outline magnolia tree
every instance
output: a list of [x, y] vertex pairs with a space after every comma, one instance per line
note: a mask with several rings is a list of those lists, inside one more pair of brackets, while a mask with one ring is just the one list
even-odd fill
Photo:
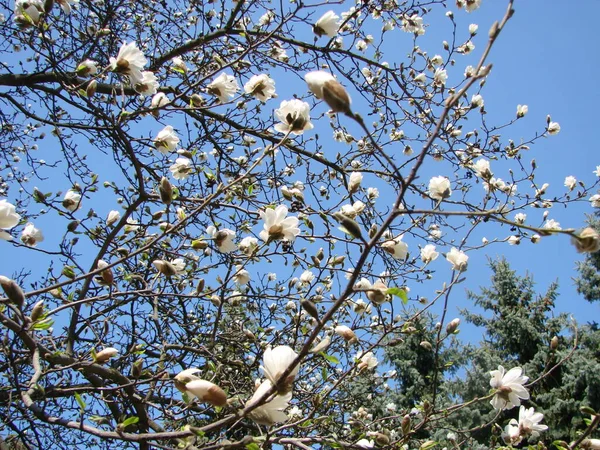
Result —
[[[427, 19], [434, 10], [452, 24], [462, 14], [475, 22], [481, 0], [458, 0], [453, 14], [442, 0], [387, 1], [329, 5], [255, 0], [224, 2], [162, 2], [50, 0], [1, 0], [0, 47], [8, 59], [0, 70], [1, 131], [0, 202], [1, 253], [12, 260], [1, 279], [2, 448], [242, 448], [269, 448], [274, 444], [292, 448], [468, 448], [473, 429], [450, 428], [448, 420], [465, 406], [477, 403], [497, 412], [495, 419], [478, 426], [502, 430], [501, 445], [514, 446], [544, 440], [543, 411], [536, 410], [532, 387], [555, 368], [549, 367], [534, 381], [516, 364], [488, 367], [489, 394], [478, 398], [440, 398], [439, 389], [445, 367], [440, 351], [453, 337], [460, 323], [447, 313], [468, 271], [469, 254], [499, 241], [525, 243], [569, 238], [581, 253], [598, 251], [600, 240], [593, 228], [578, 230], [582, 217], [562, 229], [555, 220], [527, 221], [527, 212], [590, 199], [599, 207], [596, 179], [583, 183], [568, 176], [564, 196], [548, 198], [528, 155], [537, 141], [561, 131], [551, 117], [528, 137], [511, 136], [511, 126], [529, 112], [523, 104], [504, 122], [492, 126], [485, 121], [484, 86], [492, 67], [489, 54], [513, 15], [513, 1], [506, 1], [506, 12], [488, 29], [452, 27], [441, 54], [431, 54], [419, 43], [431, 31]], [[421, 328], [429, 338], [420, 343], [432, 374], [411, 400], [413, 408], [368, 411], [357, 389], [372, 399], [394, 390], [398, 373], [385, 364], [386, 346], [403, 346]], [[555, 444], [564, 448], [600, 448], [593, 432], [600, 418], [590, 407], [578, 440]], [[482, 242], [472, 237], [478, 227], [498, 236]], [[466, 66], [459, 58], [477, 53], [478, 63]], [[425, 320], [431, 308], [441, 313], [434, 322]], [[402, 52], [394, 47], [399, 39], [408, 44]]]

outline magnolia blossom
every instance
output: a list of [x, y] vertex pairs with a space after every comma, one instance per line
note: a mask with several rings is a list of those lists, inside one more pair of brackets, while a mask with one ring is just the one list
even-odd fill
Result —
[[587, 227], [579, 233], [577, 237], [572, 237], [571, 241], [575, 246], [579, 253], [592, 253], [597, 252], [600, 248], [600, 235], [592, 227]]
[[575, 177], [573, 176], [568, 176], [565, 178], [564, 185], [564, 186], [568, 188], [571, 191], [576, 187], [577, 183], [577, 181]]
[[[276, 385], [284, 371], [289, 367], [298, 356], [290, 346], [278, 346], [274, 348], [267, 347], [263, 356], [263, 365], [261, 368], [268, 380], [274, 385]], [[286, 378], [281, 383], [279, 390], [280, 395], [290, 392], [295, 378], [299, 371], [299, 365], [298, 363]]]
[[258, 246], [258, 241], [255, 237], [251, 236], [248, 236], [243, 238], [241, 242], [239, 243], [238, 247], [241, 252], [248, 256], [252, 255], [252, 254]]
[[221, 103], [225, 103], [232, 99], [235, 95], [239, 88], [237, 81], [232, 75], [227, 75], [224, 71], [208, 85], [207, 88], [208, 93], [218, 97]]
[[374, 448], [374, 444], [375, 445], [373, 440], [369, 440], [365, 438], [363, 438], [356, 442], [354, 445], [360, 447], [364, 449], [370, 449]]
[[170, 100], [165, 93], [161, 92], [159, 92], [154, 95], [151, 101], [151, 108], [161, 108], [169, 104]]
[[411, 17], [405, 16], [402, 19], [402, 25], [401, 29], [408, 33], [414, 33], [417, 35], [422, 35], [426, 32], [423, 26], [423, 18], [417, 14], [413, 14]]
[[258, 75], [253, 75], [250, 79], [244, 86], [244, 91], [248, 94], [255, 96], [259, 100], [265, 102], [270, 99], [276, 97], [275, 88], [275, 81], [266, 74], [262, 74]]
[[595, 208], [600, 208], [600, 194], [596, 194], [592, 196], [591, 196], [589, 200], [591, 202], [591, 206]]
[[339, 325], [334, 328], [334, 332], [338, 335], [342, 337], [346, 342], [350, 343], [354, 343], [358, 341], [358, 339], [356, 335], [353, 330], [349, 327], [344, 325]]
[[44, 11], [44, 2], [40, 0], [15, 0], [14, 13], [15, 14], [14, 21], [20, 26], [38, 25]]
[[0, 239], [7, 240], [11, 240], [12, 236], [8, 233], [1, 230], [8, 230], [12, 228], [18, 224], [21, 217], [18, 213], [17, 215], [15, 206], [10, 203], [5, 199], [0, 200]]
[[378, 361], [373, 352], [369, 352], [365, 353], [361, 351], [356, 354], [355, 359], [359, 361], [358, 368], [360, 371], [365, 369], [372, 370], [378, 365]]
[[528, 112], [528, 106], [526, 105], [520, 105], [520, 103], [517, 107], [517, 118], [521, 118], [525, 116]]
[[479, 94], [476, 94], [472, 96], [471, 101], [471, 106], [480, 108], [484, 106], [484, 101], [483, 97]]
[[467, 270], [468, 261], [469, 257], [464, 252], [457, 249], [453, 247], [447, 254], [446, 257], [447, 261], [452, 264], [452, 270], [463, 271]]
[[300, 280], [302, 284], [307, 285], [311, 283], [315, 278], [315, 276], [313, 272], [309, 270], [305, 270], [300, 276]]
[[514, 219], [517, 224], [524, 224], [526, 220], [527, 216], [525, 213], [516, 213]]
[[186, 64], [184, 60], [180, 57], [174, 57], [171, 62], [172, 62], [172, 68], [176, 71], [178, 72], [187, 73], [188, 69]]
[[480, 7], [481, 3], [482, 0], [456, 0], [457, 7], [461, 8], [464, 7], [469, 13], [474, 11]]
[[408, 252], [408, 244], [402, 241], [403, 235], [401, 235], [393, 239], [387, 241], [381, 244], [382, 249], [391, 255], [394, 259], [403, 260], [407, 258]]
[[350, 177], [348, 185], [348, 190], [351, 194], [357, 191], [363, 179], [363, 175], [359, 172], [351, 172]]
[[[534, 407], [526, 408], [522, 404], [520, 407], [519, 414], [518, 427], [522, 436], [529, 436], [533, 438], [539, 437], [539, 433], [548, 429], [546, 425], [539, 424], [543, 419], [543, 414], [535, 411]], [[511, 422], [515, 423], [516, 419], [512, 419]]]
[[140, 82], [144, 79], [142, 72], [143, 67], [147, 64], [147, 60], [144, 55], [135, 42], [130, 42], [129, 44], [123, 43], [116, 58], [110, 56], [110, 63], [112, 71], [128, 76], [132, 85]]
[[143, 71], [141, 80], [136, 81], [134, 85], [135, 91], [144, 96], [148, 95], [152, 95], [156, 94], [158, 89], [159, 85], [157, 78], [153, 72], [149, 71]]
[[340, 23], [339, 22], [340, 17], [333, 12], [335, 11], [328, 11], [315, 23], [313, 27], [313, 31], [316, 35], [320, 37], [324, 35], [332, 38], [336, 36], [339, 30]]
[[152, 263], [159, 273], [164, 275], [168, 277], [182, 273], [185, 269], [185, 261], [181, 258], [177, 258], [171, 261], [162, 260], [158, 259], [153, 261]]
[[490, 386], [497, 390], [496, 393], [490, 402], [494, 409], [499, 410], [509, 409], [520, 405], [520, 399], [526, 400], [530, 398], [527, 390], [523, 385], [528, 381], [528, 377], [522, 375], [522, 369], [519, 367], [515, 367], [506, 372], [503, 366], [498, 366], [498, 370], [490, 371], [491, 378], [490, 382]]
[[35, 247], [38, 243], [43, 241], [44, 237], [42, 231], [36, 228], [33, 223], [27, 223], [27, 224], [22, 231], [21, 240], [26, 245]]
[[88, 59], [86, 59], [78, 65], [76, 71], [79, 76], [90, 76], [95, 75], [98, 71], [98, 62]]
[[293, 242], [300, 231], [298, 227], [299, 219], [293, 216], [287, 217], [288, 209], [286, 205], [279, 205], [274, 209], [268, 208], [263, 211], [259, 211], [260, 216], [264, 222], [264, 229], [258, 234], [263, 241], [267, 242], [275, 240], [285, 240]]
[[483, 158], [479, 158], [476, 162], [472, 164], [471, 168], [474, 170], [476, 175], [484, 179], [491, 179], [492, 173], [490, 167], [490, 161]]
[[438, 258], [439, 254], [436, 250], [436, 249], [435, 245], [431, 244], [427, 244], [423, 249], [422, 247], [420, 254], [421, 254], [421, 258], [425, 264], [426, 264]]
[[244, 286], [242, 285], [247, 285], [250, 280], [250, 274], [247, 270], [242, 268], [241, 266], [237, 266], [237, 271], [233, 277], [233, 281], [238, 284]]
[[175, 387], [183, 393], [188, 393], [198, 398], [200, 401], [208, 403], [212, 405], [222, 407], [227, 404], [227, 397], [225, 392], [219, 387], [213, 383], [202, 379], [194, 374], [200, 372], [200, 369], [196, 368], [191, 368], [183, 371], [176, 375], [174, 379]]
[[69, 189], [66, 193], [63, 199], [62, 204], [65, 208], [71, 212], [75, 212], [80, 208], [81, 204], [81, 195], [77, 190]]
[[[291, 391], [283, 395], [276, 395], [273, 399], [254, 409], [249, 413], [249, 417], [258, 424], [262, 425], [271, 426], [277, 423], [281, 423], [287, 421], [288, 417], [283, 411], [289, 407], [289, 402], [292, 397]], [[272, 389], [273, 385], [270, 380], [265, 380], [256, 390], [251, 399], [246, 403], [246, 407], [257, 403], [268, 391]]]
[[447, 178], [442, 176], [438, 176], [430, 179], [428, 191], [430, 198], [437, 200], [441, 200], [447, 198], [451, 196], [452, 192], [450, 185], [450, 180]]
[[282, 101], [279, 109], [275, 110], [275, 115], [281, 122], [274, 126], [275, 130], [281, 133], [286, 133], [290, 132], [296, 135], [303, 134], [304, 131], [312, 129], [314, 127], [310, 120], [310, 108], [309, 104], [298, 99], [294, 99], [287, 101]]
[[112, 347], [108, 347], [99, 352], [97, 352], [94, 359], [96, 363], [101, 364], [105, 363], [106, 362], [118, 354], [118, 350], [117, 349]]
[[58, 3], [65, 14], [69, 15], [71, 12], [71, 5], [75, 5], [79, 4], [79, 0], [57, 0]]
[[562, 230], [562, 229], [559, 222], [553, 219], [549, 219], [544, 223], [543, 228], [549, 230]]
[[339, 112], [350, 113], [350, 108], [351, 100], [345, 88], [336, 80], [334, 76], [327, 72], [323, 71], [314, 71], [306, 74], [304, 78], [310, 90], [318, 99], [324, 99], [333, 112]]
[[547, 130], [549, 135], [554, 135], [559, 133], [561, 128], [558, 122], [550, 122], [548, 125]]
[[235, 231], [226, 228], [217, 231], [216, 227], [211, 225], [207, 229], [207, 233], [213, 238], [218, 249], [222, 253], [229, 253], [234, 251], [237, 249], [237, 245], [235, 244], [234, 239], [236, 235]]
[[444, 86], [447, 80], [447, 73], [445, 69], [437, 67], [435, 71], [433, 80], [435, 86], [440, 87]]
[[178, 157], [173, 165], [171, 165], [169, 169], [175, 179], [180, 180], [185, 180], [193, 171], [192, 163], [191, 160], [185, 157]]
[[519, 428], [518, 423], [514, 418], [505, 427], [501, 434], [502, 440], [508, 445], [518, 445], [522, 439]]
[[155, 138], [154, 141], [155, 148], [163, 154], [168, 154], [168, 153], [176, 150], [180, 140], [177, 134], [172, 126], [168, 125], [159, 132]]

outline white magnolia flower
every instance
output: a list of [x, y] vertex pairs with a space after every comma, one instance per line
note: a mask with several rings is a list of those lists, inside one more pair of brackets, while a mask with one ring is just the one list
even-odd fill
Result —
[[243, 286], [248, 284], [250, 280], [250, 274], [247, 270], [242, 268], [241, 266], [237, 266], [237, 271], [233, 277], [233, 281], [238, 284]]
[[440, 87], [444, 86], [447, 80], [447, 73], [445, 69], [437, 67], [434, 73], [434, 77], [433, 81], [435, 86]]
[[78, 65], [76, 71], [79, 76], [91, 76], [95, 75], [98, 71], [98, 62], [88, 59], [86, 59]]
[[237, 245], [235, 244], [234, 239], [236, 235], [235, 231], [225, 228], [226, 229], [217, 230], [215, 226], [211, 226], [207, 227], [207, 233], [213, 238], [218, 249], [222, 253], [229, 253], [234, 251], [237, 249]]
[[543, 420], [543, 414], [535, 411], [534, 407], [526, 408], [521, 404], [519, 412], [519, 418], [518, 423], [514, 418], [510, 421], [518, 426], [521, 436], [526, 436], [534, 438], [539, 437], [539, 433], [548, 429], [549, 428], [545, 425], [539, 423]]
[[180, 57], [174, 57], [171, 62], [172, 62], [172, 66], [174, 70], [178, 72], [187, 73], [188, 69], [186, 64], [184, 60]]
[[191, 160], [185, 157], [178, 157], [173, 165], [171, 165], [169, 169], [175, 179], [180, 180], [185, 180], [193, 171], [192, 163]]
[[59, 5], [65, 14], [68, 15], [71, 13], [71, 5], [77, 5], [79, 4], [79, 0], [57, 0]]
[[461, 8], [464, 7], [469, 13], [474, 11], [480, 7], [481, 3], [482, 0], [458, 0], [456, 1], [457, 7]]
[[300, 280], [302, 284], [307, 285], [311, 283], [315, 278], [315, 276], [313, 272], [309, 270], [305, 270], [300, 276]]
[[447, 254], [446, 257], [447, 261], [452, 264], [452, 270], [464, 271], [467, 269], [469, 257], [464, 252], [457, 249], [453, 247]]
[[325, 35], [331, 38], [335, 37], [338, 33], [340, 24], [339, 21], [340, 17], [332, 11], [328, 11], [317, 21], [313, 27], [313, 31], [316, 35], [320, 37]]
[[259, 211], [259, 214], [264, 222], [264, 229], [258, 234], [263, 241], [267, 242], [271, 240], [285, 240], [293, 242], [300, 231], [298, 227], [299, 219], [293, 216], [287, 217], [288, 209], [285, 205], [279, 205], [274, 209], [268, 208], [263, 211]]
[[356, 50], [362, 52], [363, 52], [367, 49], [368, 45], [368, 44], [365, 40], [361, 39], [359, 40], [358, 40], [355, 46]]
[[509, 237], [508, 240], [509, 245], [519, 245], [521, 240], [521, 239], [519, 236], [513, 235]]
[[258, 241], [255, 237], [251, 236], [248, 236], [243, 238], [238, 247], [241, 252], [248, 256], [250, 256], [258, 246]]
[[561, 128], [558, 122], [549, 122], [547, 130], [549, 135], [554, 135], [559, 133]]
[[252, 95], [261, 101], [265, 102], [270, 99], [276, 97], [275, 88], [275, 81], [266, 74], [262, 74], [258, 75], [253, 75], [250, 79], [244, 86], [244, 90], [247, 94]]
[[198, 398], [200, 401], [208, 403], [212, 405], [222, 407], [227, 404], [227, 397], [225, 392], [219, 387], [213, 383], [199, 378], [199, 377], [194, 374], [200, 372], [200, 369], [196, 368], [190, 368], [179, 373], [174, 379], [175, 387], [182, 392], [190, 394]]
[[0, 239], [7, 240], [11, 240], [12, 236], [8, 233], [1, 230], [8, 230], [12, 228], [18, 224], [21, 217], [18, 213], [17, 215], [15, 206], [10, 203], [5, 199], [0, 200]]
[[471, 35], [475, 35], [477, 33], [478, 29], [478, 25], [476, 24], [470, 24], [468, 30], [469, 28], [469, 32]]
[[225, 103], [232, 99], [235, 95], [239, 88], [237, 81], [234, 77], [223, 72], [208, 85], [207, 88], [208, 93], [217, 97], [218, 97], [221, 103]]
[[80, 208], [81, 204], [81, 195], [77, 190], [69, 189], [66, 193], [63, 199], [62, 204], [66, 209], [72, 212], [76, 211]]
[[258, 25], [262, 27], [271, 24], [271, 23], [275, 17], [275, 14], [273, 10], [269, 10], [259, 18]]
[[146, 65], [147, 61], [142, 51], [137, 46], [136, 42], [130, 42], [129, 44], [123, 43], [116, 58], [110, 56], [110, 63], [112, 71], [128, 76], [132, 85], [141, 82], [143, 79], [142, 69]]
[[168, 153], [176, 150], [180, 140], [177, 134], [172, 126], [168, 125], [159, 132], [155, 138], [154, 141], [155, 148], [163, 154], [168, 154]]
[[589, 200], [591, 202], [591, 206], [596, 208], [600, 208], [600, 194], [596, 194], [592, 196], [591, 196]]
[[408, 244], [402, 241], [403, 235], [400, 235], [393, 239], [387, 241], [381, 244], [382, 249], [391, 255], [395, 259], [401, 260], [405, 260], [408, 254]]
[[368, 189], [367, 187], [367, 195], [369, 199], [373, 201], [379, 197], [379, 191], [377, 188], [373, 187], [369, 187]]
[[345, 325], [339, 325], [334, 328], [334, 333], [342, 337], [346, 342], [350, 343], [354, 343], [358, 341], [358, 339], [356, 335], [353, 330], [349, 327]]
[[310, 108], [309, 104], [298, 99], [293, 99], [288, 101], [282, 101], [279, 109], [275, 110], [275, 115], [281, 122], [274, 126], [275, 130], [281, 133], [287, 133], [291, 131], [294, 134], [299, 135], [303, 133], [304, 131], [312, 129], [314, 127], [310, 120]]
[[35, 247], [38, 243], [43, 241], [44, 237], [42, 231], [36, 228], [33, 223], [27, 223], [27, 224], [22, 231], [21, 240], [26, 245]]
[[332, 74], [324, 71], [315, 71], [305, 74], [304, 78], [310, 90], [318, 99], [324, 99], [333, 112], [339, 112], [350, 113], [350, 108], [351, 100], [346, 90], [336, 79]]
[[476, 162], [472, 164], [471, 168], [474, 170], [476, 175], [481, 178], [485, 179], [489, 179], [493, 176], [490, 167], [490, 162], [483, 158], [479, 158]]
[[475, 47], [474, 43], [470, 40], [457, 48], [457, 52], [463, 54], [468, 54], [472, 52], [475, 48]]
[[[283, 395], [277, 395], [271, 400], [256, 408], [249, 413], [249, 417], [258, 424], [269, 426], [271, 426], [276, 423], [281, 423], [287, 421], [288, 417], [283, 411], [289, 407], [289, 402], [292, 397], [291, 391]], [[252, 397], [246, 404], [246, 407], [254, 404], [270, 390], [273, 386], [270, 380], [265, 380], [256, 390]]]
[[598, 166], [596, 166], [596, 168], [593, 172], [594, 175], [598, 177], [600, 177], [600, 165]]
[[[267, 347], [263, 356], [263, 365], [261, 368], [268, 380], [274, 385], [276, 385], [283, 372], [289, 367], [296, 358], [298, 356], [290, 346], [278, 346], [274, 348]], [[299, 365], [296, 366], [282, 383], [278, 393], [283, 394], [291, 391], [294, 380], [299, 371]]]
[[142, 79], [137, 81], [134, 85], [135, 91], [144, 96], [156, 94], [158, 89], [159, 85], [157, 78], [153, 72], [149, 71], [142, 71]]
[[503, 366], [498, 366], [497, 370], [490, 371], [491, 378], [490, 382], [490, 386], [498, 391], [496, 393], [490, 402], [494, 409], [499, 410], [509, 409], [520, 405], [521, 399], [525, 400], [529, 399], [529, 394], [527, 390], [523, 385], [527, 382], [529, 378], [523, 375], [521, 367], [515, 367], [506, 372]]
[[99, 352], [97, 352], [94, 359], [96, 363], [101, 364], [103, 364], [118, 354], [118, 350], [117, 349], [112, 347], [107, 347], [109, 348], [105, 348]]
[[471, 106], [476, 108], [480, 108], [484, 106], [484, 101], [483, 97], [479, 94], [476, 94], [472, 96], [471, 102]]
[[585, 439], [582, 443], [581, 448], [583, 448], [593, 450], [600, 450], [600, 439]]
[[526, 220], [526, 216], [527, 217], [525, 213], [517, 213], [514, 218], [515, 222], [519, 224], [524, 224]]
[[373, 352], [364, 353], [361, 351], [356, 354], [355, 359], [359, 361], [358, 368], [360, 370], [366, 369], [371, 370], [375, 368], [378, 364], [378, 361]]
[[517, 118], [521, 118], [525, 116], [527, 114], [528, 110], [528, 106], [526, 105], [518, 105], [517, 108]]
[[512, 419], [505, 427], [501, 434], [501, 437], [505, 443], [505, 444], [510, 445], [518, 445], [522, 439], [519, 428], [517, 420]]
[[151, 108], [161, 108], [169, 104], [170, 100], [165, 93], [159, 92], [154, 95], [151, 101]]
[[565, 178], [564, 185], [564, 186], [568, 188], [571, 191], [576, 187], [577, 183], [577, 181], [575, 177], [573, 176], [568, 176]]
[[153, 266], [156, 268], [159, 273], [169, 277], [182, 273], [185, 269], [185, 261], [181, 258], [177, 258], [170, 261], [157, 259], [152, 262]]
[[44, 2], [40, 0], [16, 0], [14, 8], [15, 20], [19, 26], [23, 26], [38, 25], [40, 21], [41, 17], [44, 12]]
[[562, 229], [559, 222], [553, 219], [549, 219], [544, 223], [543, 228], [549, 230], [562, 230]]
[[426, 264], [438, 258], [439, 254], [436, 250], [436, 246], [432, 244], [428, 244], [421, 250], [420, 255], [421, 253], [421, 258], [425, 264]]
[[363, 175], [359, 172], [351, 172], [350, 177], [348, 185], [348, 191], [351, 193], [355, 193], [358, 189], [363, 179]]
[[430, 197], [436, 200], [441, 200], [447, 198], [451, 196], [452, 192], [449, 179], [445, 177], [441, 176], [437, 176], [430, 179], [428, 191]]
[[426, 79], [426, 74], [424, 73], [420, 73], [416, 75], [415, 74], [414, 80], [415, 82], [420, 83], [425, 83]]
[[430, 62], [433, 67], [443, 64], [443, 59], [441, 55], [437, 54], [430, 59]]
[[411, 17], [405, 16], [402, 19], [402, 30], [408, 33], [414, 33], [417, 35], [422, 35], [426, 32], [423, 26], [423, 18], [417, 14], [413, 14]]

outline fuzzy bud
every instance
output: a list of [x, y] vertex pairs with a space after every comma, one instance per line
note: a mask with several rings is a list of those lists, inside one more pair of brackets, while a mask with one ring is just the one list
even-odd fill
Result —
[[25, 303], [25, 295], [20, 287], [15, 281], [8, 278], [4, 276], [0, 276], [0, 285], [3, 289], [6, 295], [11, 302], [16, 305], [21, 309]]
[[172, 185], [166, 177], [162, 177], [159, 188], [160, 197], [162, 202], [167, 205], [171, 204], [172, 200], [173, 190]]

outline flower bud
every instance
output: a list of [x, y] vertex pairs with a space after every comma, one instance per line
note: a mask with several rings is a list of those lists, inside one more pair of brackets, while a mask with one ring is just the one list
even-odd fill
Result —
[[113, 273], [111, 268], [105, 268], [109, 266], [107, 262], [103, 260], [99, 260], [97, 264], [97, 268], [100, 269], [105, 269], [100, 272], [100, 277], [103, 283], [107, 285], [111, 285], [113, 283], [114, 279]]
[[456, 318], [447, 324], [446, 331], [449, 334], [454, 334], [456, 331], [460, 323], [460, 319]]
[[142, 360], [141, 358], [136, 360], [136, 361], [132, 363], [131, 372], [131, 377], [136, 379], [140, 377], [142, 373], [143, 367], [143, 358]]
[[550, 346], [551, 350], [555, 350], [557, 349], [559, 344], [559, 340], [557, 336], [555, 336], [551, 339]]
[[173, 190], [172, 185], [166, 177], [162, 177], [159, 187], [159, 191], [161, 200], [164, 204], [168, 205], [172, 203]]
[[16, 305], [21, 309], [25, 303], [25, 295], [20, 287], [15, 281], [8, 278], [4, 276], [0, 276], [0, 285], [3, 289], [6, 295], [11, 302]]
[[154, 260], [152, 263], [159, 273], [164, 275], [168, 277], [170, 277], [176, 274], [177, 272], [176, 268], [170, 263], [168, 261], [160, 260]]
[[35, 322], [42, 318], [44, 309], [44, 300], [39, 300], [34, 306], [31, 313], [30, 317], [32, 322]]
[[118, 350], [114, 348], [110, 347], [104, 349], [96, 354], [94, 358], [95, 362], [99, 364], [103, 364], [118, 354]]
[[355, 334], [353, 330], [346, 326], [342, 325], [334, 327], [334, 332], [340, 336], [347, 342], [351, 344], [359, 341]]
[[86, 88], [86, 95], [88, 98], [92, 98], [95, 94], [97, 90], [98, 82], [94, 79], [89, 82]]
[[316, 306], [311, 300], [306, 299], [301, 301], [301, 305], [302, 307], [307, 313], [318, 321], [319, 319], [319, 315], [318, 310]]
[[401, 422], [401, 426], [402, 434], [407, 436], [410, 432], [411, 426], [411, 417], [407, 414], [402, 418]]
[[581, 231], [577, 237], [572, 237], [571, 241], [576, 248], [579, 253], [592, 253], [597, 252], [600, 248], [600, 236], [592, 227], [587, 227]]
[[421, 341], [419, 345], [426, 350], [431, 351], [433, 347], [432, 348], [432, 344], [428, 341]]

